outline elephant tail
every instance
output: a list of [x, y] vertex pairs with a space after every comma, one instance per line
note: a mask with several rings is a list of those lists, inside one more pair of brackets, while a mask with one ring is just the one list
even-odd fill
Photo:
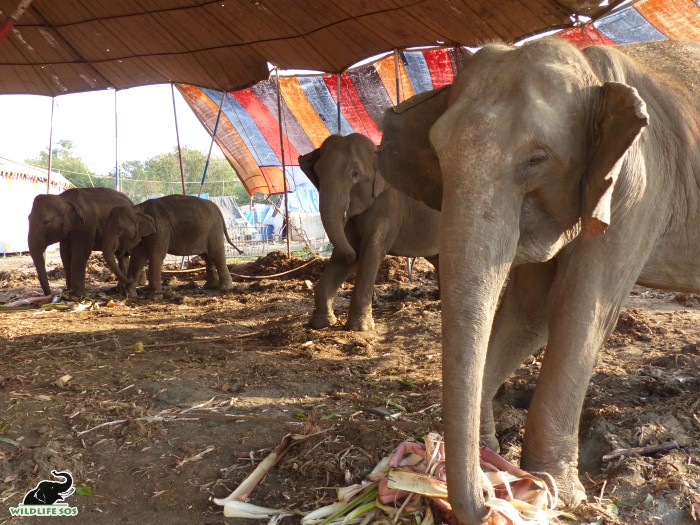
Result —
[[228, 233], [225, 223], [223, 225], [223, 229], [225, 237], [228, 243], [238, 251], [238, 253], [242, 255], [244, 252], [235, 245], [231, 240]]

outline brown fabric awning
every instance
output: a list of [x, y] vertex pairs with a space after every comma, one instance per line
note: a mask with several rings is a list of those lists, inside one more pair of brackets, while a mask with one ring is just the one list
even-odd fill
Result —
[[573, 24], [572, 13], [598, 17], [611, 6], [599, 7], [600, 0], [214, 0], [33, 0], [16, 21], [10, 18], [24, 0], [0, 0], [0, 38], [0, 94], [21, 93], [50, 95], [169, 82], [185, 83], [221, 90], [240, 89], [268, 77], [268, 62], [285, 69], [293, 68], [340, 72], [359, 60], [384, 51], [422, 45], [476, 45], [495, 38], [510, 41], [553, 27], [567, 27]]

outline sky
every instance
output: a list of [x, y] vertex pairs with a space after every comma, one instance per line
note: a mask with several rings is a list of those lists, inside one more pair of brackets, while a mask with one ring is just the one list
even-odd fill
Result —
[[[53, 136], [52, 141], [54, 145], [61, 139], [71, 140], [89, 168], [99, 175], [106, 175], [115, 167], [115, 98], [113, 90], [64, 95], [55, 98]], [[127, 160], [145, 160], [161, 153], [172, 151], [177, 145], [170, 83], [117, 91], [118, 131], [118, 157], [120, 163]], [[52, 98], [32, 95], [0, 95], [0, 156], [22, 162], [26, 159], [37, 157], [42, 150], [47, 150], [49, 143]], [[208, 152], [211, 140], [210, 136], [199, 122], [176, 89], [175, 96], [181, 144]], [[215, 144], [211, 155], [224, 157]]]

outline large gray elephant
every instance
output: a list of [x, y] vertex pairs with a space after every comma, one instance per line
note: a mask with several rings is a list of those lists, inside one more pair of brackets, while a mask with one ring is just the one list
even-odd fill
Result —
[[385, 255], [412, 256], [424, 256], [437, 268], [439, 213], [418, 200], [411, 198], [388, 186], [378, 166], [378, 158], [383, 155], [367, 136], [353, 133], [347, 136], [334, 135], [327, 138], [320, 148], [299, 157], [300, 167], [319, 190], [321, 218], [325, 229], [334, 248], [329, 261], [314, 290], [315, 306], [310, 323], [313, 328], [321, 328], [335, 324], [336, 320], [333, 310], [333, 299], [338, 289], [352, 269], [358, 268], [345, 328], [358, 331], [371, 330], [374, 326], [372, 315], [372, 296], [377, 272]]
[[[206, 260], [206, 287], [229, 291], [233, 286], [231, 276], [226, 264], [224, 237], [240, 253], [244, 253], [235, 246], [229, 237], [221, 211], [215, 203], [197, 197], [182, 195], [170, 195], [149, 200], [137, 205], [116, 207], [111, 211], [104, 229], [103, 253], [110, 268], [127, 287], [127, 296], [136, 297], [136, 279], [148, 260], [148, 291], [155, 295], [162, 293], [161, 282], [162, 264], [166, 254], [179, 255], [199, 255]], [[121, 270], [114, 254], [131, 254], [127, 275]]]
[[[491, 402], [499, 386], [530, 355], [546, 344], [545, 355], [526, 423], [521, 463], [522, 468], [552, 473], [565, 502], [586, 497], [577, 474], [579, 420], [585, 393], [599, 349], [615, 325], [620, 310], [635, 282], [652, 287], [698, 293], [700, 289], [700, 43], [660, 42], [615, 47], [595, 46], [580, 50], [562, 41], [546, 38], [516, 48], [501, 44], [487, 45], [470, 58], [452, 86], [445, 111], [430, 130], [430, 140], [438, 156], [441, 176], [436, 180], [401, 180], [399, 187], [413, 195], [432, 194], [442, 186], [440, 241], [442, 298], [443, 396], [449, 498], [460, 524], [481, 524], [487, 512], [479, 467], [479, 441], [496, 448]], [[497, 312], [499, 292], [507, 284]], [[400, 118], [388, 112], [389, 122]], [[420, 114], [420, 103], [411, 110]]]
[[[87, 262], [91, 252], [102, 248], [102, 236], [104, 225], [113, 207], [134, 204], [124, 194], [108, 188], [78, 188], [67, 190], [58, 195], [39, 195], [35, 197], [29, 219], [28, 246], [42, 289], [46, 295], [51, 293], [46, 270], [44, 254], [47, 247], [56, 242], [60, 242], [60, 254], [65, 273], [67, 291], [77, 295], [85, 295], [85, 273]], [[119, 263], [124, 267], [126, 260], [120, 259]]]

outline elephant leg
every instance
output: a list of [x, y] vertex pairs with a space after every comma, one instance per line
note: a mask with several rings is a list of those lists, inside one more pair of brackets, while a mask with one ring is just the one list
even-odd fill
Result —
[[137, 298], [136, 288], [137, 284], [144, 284], [139, 282], [144, 273], [143, 269], [147, 259], [146, 253], [142, 246], [137, 246], [131, 254], [128, 268], [127, 275], [131, 281], [131, 283], [127, 285], [126, 293], [127, 297], [133, 298]]
[[438, 285], [438, 299], [440, 296], [440, 292], [441, 290], [440, 285], [439, 262], [439, 254], [438, 254], [424, 258], [435, 268], [435, 274]]
[[380, 265], [388, 249], [381, 249], [382, 241], [378, 238], [374, 238], [365, 243], [364, 249], [360, 250], [359, 254], [358, 269], [355, 281], [355, 286], [351, 297], [348, 318], [345, 326], [347, 330], [362, 331], [374, 329], [374, 322], [372, 316], [372, 299], [376, 277]]
[[71, 289], [75, 295], [80, 296], [85, 295], [85, 278], [87, 263], [92, 250], [93, 241], [87, 234], [74, 237], [71, 240], [71, 263], [70, 267], [71, 281]]
[[334, 250], [331, 257], [314, 289], [314, 299], [315, 307], [310, 320], [310, 326], [315, 329], [318, 329], [334, 325], [337, 320], [333, 310], [333, 300], [338, 290], [348, 275], [356, 265], [356, 262], [348, 263]]
[[148, 290], [149, 294], [155, 298], [162, 296], [162, 286], [161, 275], [163, 262], [167, 253], [167, 252], [163, 250], [154, 249], [149, 252], [148, 263], [149, 285]]
[[71, 268], [71, 243], [69, 239], [65, 239], [59, 243], [59, 250], [62, 263], [64, 270], [66, 285], [66, 290], [69, 291], [72, 289]]
[[[643, 266], [653, 245], [645, 236], [634, 235], [619, 231], [609, 232], [600, 240], [583, 242], [577, 246], [572, 255], [559, 261], [556, 276], [551, 289], [547, 315], [549, 335], [542, 365], [534, 395], [529, 407], [522, 452], [521, 467], [531, 471], [546, 471], [555, 478], [561, 499], [567, 503], [574, 503], [585, 499], [585, 493], [578, 477], [578, 438], [580, 415], [589, 381], [600, 348], [614, 326], [622, 306]], [[637, 229], [640, 223], [629, 221]]]
[[[218, 275], [218, 288], [222, 291], [228, 291], [233, 289], [233, 284], [230, 272], [226, 263], [226, 257], [225, 248], [223, 243], [210, 252], [210, 260], [216, 268], [216, 272]], [[219, 237], [222, 235], [219, 232]]]
[[205, 274], [205, 279], [206, 277], [204, 288], [212, 290], [219, 288], [219, 279], [213, 263], [212, 258], [209, 254], [203, 254], [199, 255], [205, 260], [206, 265]]
[[495, 316], [488, 349], [483, 380], [482, 393], [480, 439], [483, 444], [498, 452], [499, 444], [495, 434], [495, 425], [493, 413], [493, 399], [498, 389], [526, 359], [546, 344], [547, 334], [546, 313], [547, 299], [556, 270], [556, 262], [538, 264], [527, 264], [514, 268], [510, 274], [499, 309]]

